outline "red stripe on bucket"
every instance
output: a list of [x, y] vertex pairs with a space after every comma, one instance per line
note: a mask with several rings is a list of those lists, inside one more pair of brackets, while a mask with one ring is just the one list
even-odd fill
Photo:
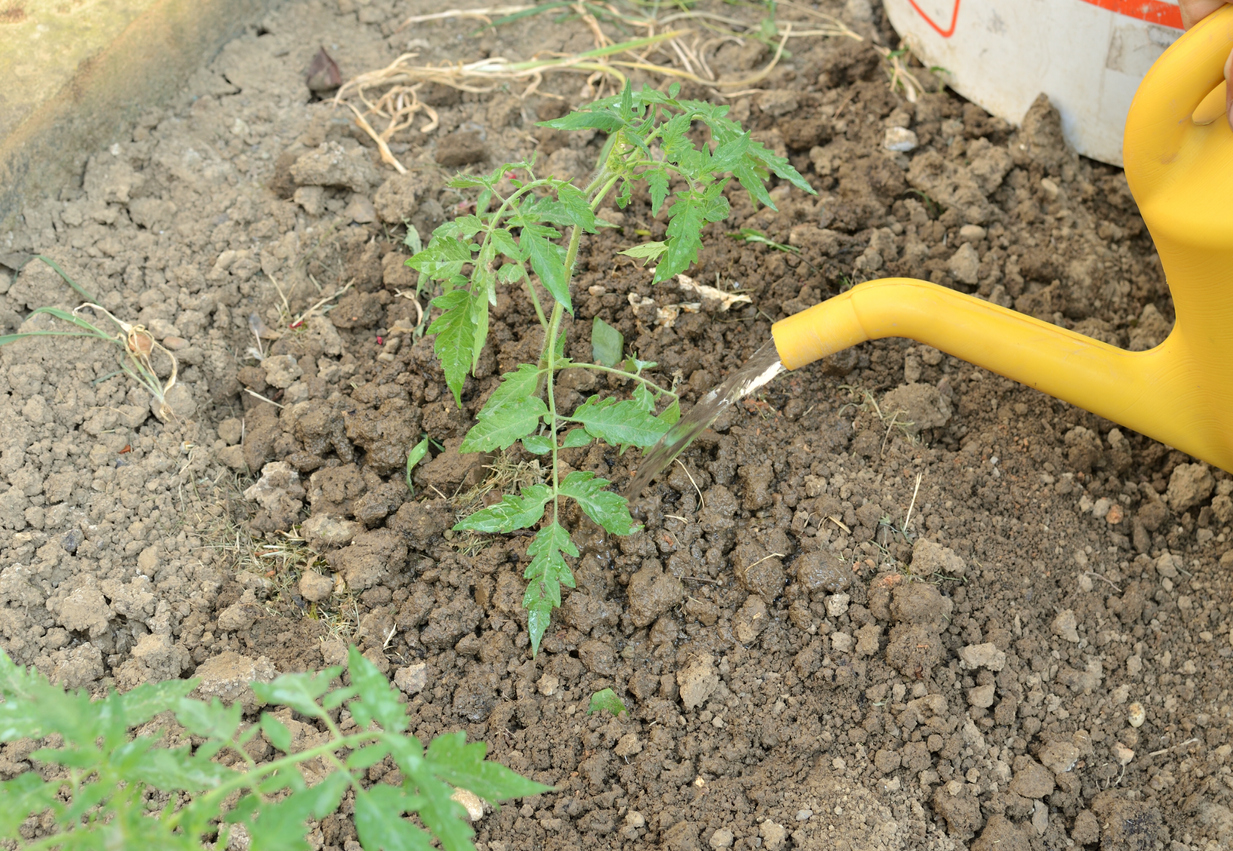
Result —
[[1182, 30], [1183, 26], [1180, 10], [1177, 5], [1157, 0], [1082, 0], [1103, 9], [1151, 23]]
[[917, 4], [916, 0], [907, 0], [912, 8], [921, 16], [923, 20], [943, 38], [949, 38], [954, 34], [960, 5], [960, 0], [954, 0], [954, 5], [952, 13], [952, 17], [948, 28], [944, 30], [924, 11]]

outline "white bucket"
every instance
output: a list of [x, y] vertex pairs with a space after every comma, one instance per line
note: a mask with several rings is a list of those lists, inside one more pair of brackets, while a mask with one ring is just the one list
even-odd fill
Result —
[[1149, 67], [1181, 33], [1182, 24], [1177, 2], [1169, 0], [883, 0], [889, 19], [915, 55], [928, 66], [945, 69], [938, 74], [960, 94], [998, 116], [1018, 125], [1038, 95], [1044, 92], [1060, 113], [1065, 138], [1079, 153], [1107, 163], [1122, 165], [1122, 133], [1133, 95]]

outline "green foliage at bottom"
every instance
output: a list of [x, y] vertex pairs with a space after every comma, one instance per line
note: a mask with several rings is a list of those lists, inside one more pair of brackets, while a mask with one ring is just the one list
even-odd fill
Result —
[[[342, 666], [316, 673], [284, 675], [270, 683], [251, 685], [258, 698], [271, 707], [288, 707], [328, 730], [327, 739], [298, 747], [291, 729], [267, 710], [255, 725], [243, 723], [241, 707], [189, 698], [196, 680], [151, 683], [92, 702], [86, 691], [65, 691], [34, 671], [21, 668], [0, 652], [0, 743], [32, 738], [46, 745], [28, 756], [39, 768], [0, 784], [0, 840], [16, 841], [22, 849], [223, 849], [236, 825], [243, 825], [255, 850], [308, 851], [307, 821], [322, 819], [350, 800], [361, 846], [368, 851], [429, 851], [435, 838], [444, 851], [470, 851], [472, 833], [462, 806], [450, 797], [460, 787], [490, 802], [539, 794], [550, 789], [485, 758], [485, 743], [467, 743], [462, 732], [440, 735], [425, 748], [408, 730], [405, 707], [385, 677], [353, 647], [346, 668], [351, 685], [337, 685]], [[132, 733], [166, 712], [200, 744], [162, 747], [163, 730], [136, 736]], [[367, 769], [389, 756], [402, 774], [400, 786], [364, 783]], [[283, 755], [258, 765], [244, 749], [259, 733]], [[37, 839], [27, 840], [22, 827], [31, 816], [40, 816]], [[428, 832], [405, 817], [416, 814]], [[342, 732], [346, 713], [355, 726]]]

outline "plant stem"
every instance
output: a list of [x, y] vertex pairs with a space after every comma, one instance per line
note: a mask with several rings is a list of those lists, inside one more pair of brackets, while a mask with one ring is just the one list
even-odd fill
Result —
[[680, 398], [678, 394], [664, 388], [654, 381], [637, 374], [628, 372], [620, 369], [608, 367], [593, 363], [577, 362], [570, 364], [571, 368], [589, 369], [612, 374], [627, 379], [631, 379], [643, 383], [657, 392], [666, 394], [675, 400]]

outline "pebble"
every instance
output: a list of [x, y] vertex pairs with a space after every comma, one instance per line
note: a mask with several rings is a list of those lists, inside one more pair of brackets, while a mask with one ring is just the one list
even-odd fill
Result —
[[1132, 761], [1135, 755], [1134, 751], [1120, 742], [1115, 742], [1111, 748], [1111, 752], [1119, 765], [1124, 767]]
[[719, 849], [729, 848], [733, 846], [735, 838], [733, 831], [723, 828], [714, 832], [709, 839], [708, 843], [712, 848]]
[[559, 685], [559, 680], [556, 676], [546, 673], [540, 679], [536, 685], [541, 694], [546, 696], [550, 696], [555, 693]]
[[801, 822], [809, 820], [813, 814], [811, 810], [807, 809], [802, 809], [797, 811], [795, 818], [797, 821]]
[[903, 153], [911, 152], [920, 144], [917, 135], [913, 130], [902, 127], [891, 127], [886, 129], [883, 146], [886, 150]]
[[826, 597], [825, 604], [828, 615], [833, 618], [838, 618], [845, 614], [849, 608], [850, 598], [849, 594], [838, 593]]
[[406, 667], [398, 668], [395, 672], [393, 679], [395, 686], [408, 695], [417, 694], [427, 686], [427, 663], [420, 662]]
[[974, 669], [982, 667], [994, 672], [1002, 671], [1006, 662], [1006, 654], [991, 642], [981, 644], [964, 646], [959, 652], [961, 667], [967, 669]]
[[310, 570], [303, 573], [300, 578], [298, 588], [300, 595], [309, 602], [320, 602], [330, 597], [334, 589], [334, 578]]

